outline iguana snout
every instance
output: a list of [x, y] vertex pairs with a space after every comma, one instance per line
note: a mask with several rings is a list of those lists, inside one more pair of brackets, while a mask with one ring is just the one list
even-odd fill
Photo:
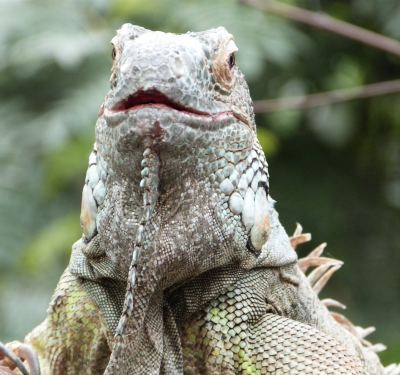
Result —
[[107, 108], [115, 108], [130, 97], [141, 92], [145, 93], [156, 92], [180, 106], [202, 113], [213, 113], [229, 111], [230, 107], [228, 103], [214, 100], [214, 90], [219, 87], [218, 78], [213, 73], [213, 67], [209, 58], [218, 47], [223, 39], [232, 38], [223, 28], [217, 29], [207, 41], [201, 40], [201, 36], [194, 34], [177, 35], [159, 32], [149, 32], [136, 26], [125, 24], [118, 32], [117, 37], [112, 40], [116, 53], [111, 80], [112, 92], [105, 104]]

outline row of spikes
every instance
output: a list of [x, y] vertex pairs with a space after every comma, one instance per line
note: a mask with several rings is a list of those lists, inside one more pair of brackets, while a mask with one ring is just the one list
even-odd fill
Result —
[[[342, 261], [335, 259], [321, 256], [327, 244], [322, 243], [305, 257], [298, 260], [298, 267], [305, 275], [309, 267], [318, 266], [314, 270], [307, 275], [307, 279], [310, 283], [314, 292], [318, 295], [335, 272], [343, 265]], [[386, 349], [386, 346], [380, 343], [374, 345], [364, 338], [374, 332], [376, 327], [361, 328], [363, 327], [353, 325], [353, 323], [343, 315], [336, 312], [330, 312], [331, 316], [342, 326], [352, 333], [366, 347], [376, 353], [378, 353]], [[289, 239], [294, 250], [300, 244], [311, 240], [311, 233], [302, 233], [303, 228], [298, 222], [294, 233]], [[321, 299], [321, 303], [327, 307], [334, 307], [346, 309], [345, 305], [331, 298]], [[385, 368], [385, 375], [400, 375], [400, 364], [391, 364]]]

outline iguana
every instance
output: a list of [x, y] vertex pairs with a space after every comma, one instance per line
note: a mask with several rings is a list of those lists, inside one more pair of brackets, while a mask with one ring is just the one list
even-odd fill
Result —
[[[147, 30], [142, 27], [124, 24], [113, 40], [111, 88], [100, 109], [96, 126], [96, 143], [90, 157], [82, 198], [81, 218], [82, 238], [73, 245], [70, 264], [62, 276], [51, 301], [46, 320], [26, 337], [25, 343], [35, 347], [43, 374], [325, 374], [400, 374], [400, 368], [395, 365], [384, 369], [375, 353], [380, 347], [369, 344], [363, 337], [372, 330], [355, 327], [340, 314], [329, 312], [326, 306], [340, 304], [332, 300], [319, 301], [317, 293], [342, 262], [320, 256], [325, 245], [316, 248], [308, 257], [298, 260], [294, 248], [309, 237], [298, 228], [290, 239], [280, 223], [269, 193], [268, 166], [257, 137], [255, 120], [247, 84], [235, 61], [236, 46], [233, 37], [222, 27], [202, 32], [178, 35]], [[307, 278], [304, 273], [311, 266], [319, 266]]]

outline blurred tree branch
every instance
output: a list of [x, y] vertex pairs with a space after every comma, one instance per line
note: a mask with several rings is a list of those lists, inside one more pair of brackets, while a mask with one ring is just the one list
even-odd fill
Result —
[[243, 3], [295, 21], [307, 24], [314, 27], [326, 30], [363, 43], [396, 55], [400, 57], [400, 42], [390, 38], [368, 30], [333, 18], [325, 14], [309, 11], [273, 0], [239, 0]]
[[[395, 55], [400, 56], [400, 42], [390, 38], [354, 25], [338, 20], [324, 14], [310, 11], [286, 4], [273, 0], [239, 0], [244, 4], [302, 23], [318, 28], [326, 30], [363, 43], [385, 51]], [[254, 102], [254, 107], [255, 113], [261, 113], [286, 110], [300, 109], [357, 99], [396, 92], [400, 92], [400, 80], [394, 80], [392, 81], [382, 82], [358, 87], [302, 96], [258, 101]]]
[[400, 80], [396, 80], [383, 82], [357, 87], [337, 90], [321, 93], [302, 96], [291, 97], [257, 101], [253, 102], [255, 113], [262, 113], [286, 110], [300, 109], [324, 105], [340, 102], [358, 99], [385, 94], [400, 92]]

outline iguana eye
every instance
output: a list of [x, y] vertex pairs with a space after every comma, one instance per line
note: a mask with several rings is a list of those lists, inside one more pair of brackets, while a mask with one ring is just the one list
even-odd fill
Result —
[[223, 87], [225, 91], [230, 90], [233, 84], [235, 78], [237, 74], [237, 69], [234, 69], [235, 63], [235, 57], [234, 53], [239, 50], [238, 49], [233, 40], [233, 38], [229, 33], [225, 39], [220, 42], [218, 49], [214, 52], [213, 59], [212, 69], [214, 74], [215, 80]]
[[112, 58], [112, 60], [115, 60], [116, 56], [116, 52], [115, 47], [114, 47], [111, 54]]
[[234, 68], [235, 62], [235, 57], [234, 53], [231, 53], [228, 60], [230, 70], [232, 70], [233, 66]]

